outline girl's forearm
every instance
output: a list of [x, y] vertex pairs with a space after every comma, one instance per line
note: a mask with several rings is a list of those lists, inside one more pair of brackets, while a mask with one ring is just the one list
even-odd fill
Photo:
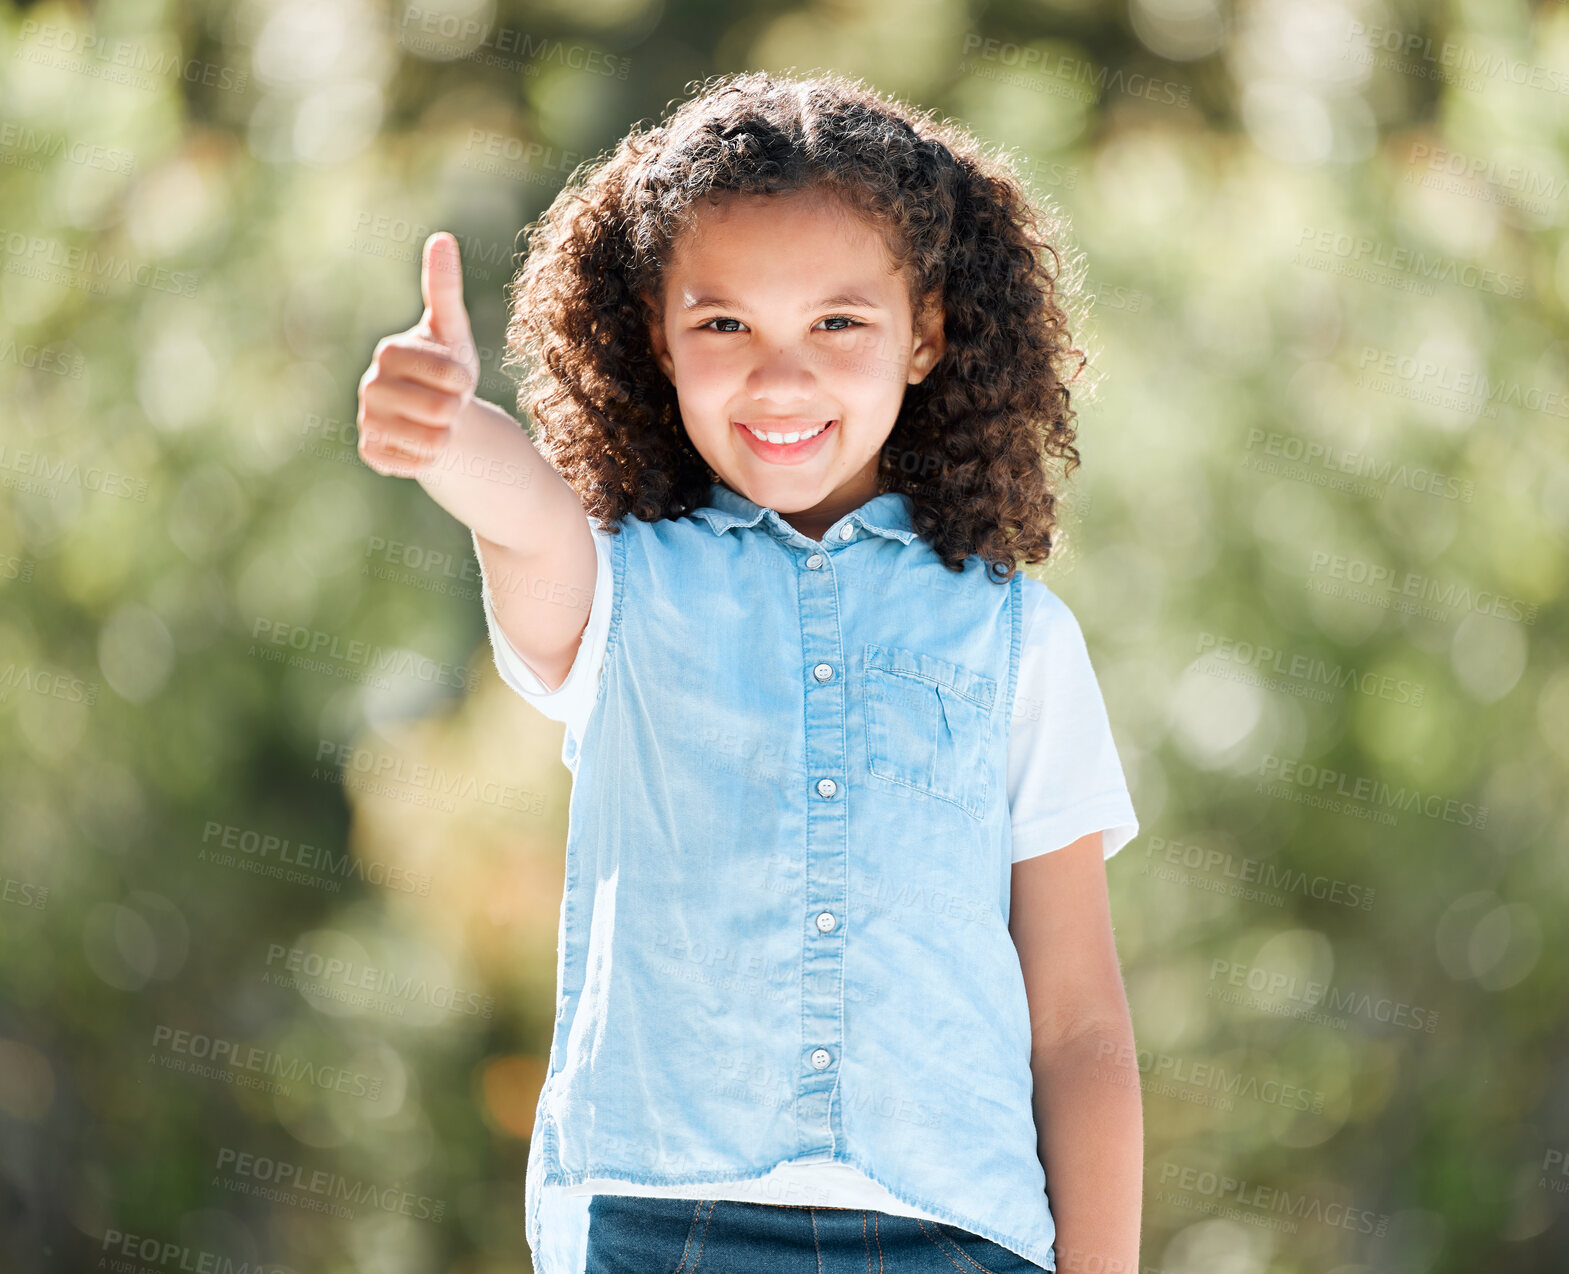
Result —
[[585, 516], [577, 495], [537, 450], [524, 428], [504, 409], [476, 397], [463, 409], [446, 450], [417, 479], [423, 489], [441, 506], [484, 539], [524, 554], [546, 551], [557, 539], [564, 519]]
[[1142, 1207], [1143, 1142], [1141, 1094], [1131, 1022], [1091, 1029], [1054, 1047], [1040, 1049], [1032, 1060], [1035, 1116], [1040, 1157], [1046, 1170], [1049, 1203], [1056, 1225], [1056, 1268], [1059, 1274], [1133, 1274], [1137, 1269]]

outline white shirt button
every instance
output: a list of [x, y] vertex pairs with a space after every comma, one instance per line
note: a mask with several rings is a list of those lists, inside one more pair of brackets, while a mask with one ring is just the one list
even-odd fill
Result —
[[805, 564], [809, 570], [817, 570], [821, 568], [823, 564], [823, 556], [818, 553], [813, 553], [806, 559]]
[[816, 927], [823, 933], [828, 933], [832, 931], [836, 923], [836, 919], [832, 912], [826, 911], [822, 911], [816, 918]]
[[827, 1067], [831, 1061], [831, 1056], [827, 1050], [822, 1048], [817, 1048], [812, 1053], [810, 1057], [811, 1063], [816, 1069], [821, 1070]]
[[837, 784], [830, 778], [824, 778], [819, 780], [816, 785], [816, 789], [819, 795], [826, 799], [831, 799], [835, 794], [837, 790]]
[[832, 666], [826, 663], [820, 663], [813, 668], [813, 674], [817, 681], [824, 682], [830, 680], [833, 675], [833, 670]]
[[847, 541], [851, 539], [855, 533], [853, 524], [847, 523], [840, 527], [838, 535], [842, 541]]

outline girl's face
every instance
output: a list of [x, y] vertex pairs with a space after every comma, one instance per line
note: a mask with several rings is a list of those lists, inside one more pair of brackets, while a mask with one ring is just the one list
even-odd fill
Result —
[[695, 448], [727, 486], [759, 505], [776, 510], [799, 532], [817, 540], [835, 520], [878, 494], [878, 455], [896, 420], [906, 385], [921, 382], [944, 352], [941, 307], [934, 301], [925, 320], [916, 326], [906, 279], [895, 271], [880, 233], [836, 202], [812, 191], [778, 195], [732, 197], [719, 207], [699, 206], [693, 227], [677, 241], [665, 270], [663, 297], [651, 307], [651, 350], [676, 389], [682, 420]]

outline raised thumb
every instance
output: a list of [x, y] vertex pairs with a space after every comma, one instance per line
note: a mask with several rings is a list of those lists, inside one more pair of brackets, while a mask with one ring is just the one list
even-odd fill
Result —
[[425, 242], [422, 262], [421, 285], [425, 309], [423, 322], [436, 340], [450, 346], [465, 346], [471, 339], [469, 320], [463, 302], [461, 266], [457, 241], [449, 232], [440, 231], [431, 235]]

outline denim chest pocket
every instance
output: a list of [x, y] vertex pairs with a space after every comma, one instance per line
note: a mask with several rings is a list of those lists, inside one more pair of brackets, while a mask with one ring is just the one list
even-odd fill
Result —
[[989, 748], [997, 686], [995, 680], [922, 651], [866, 644], [863, 679], [868, 764], [871, 774], [902, 787], [955, 804], [977, 820], [984, 817], [990, 790]]

